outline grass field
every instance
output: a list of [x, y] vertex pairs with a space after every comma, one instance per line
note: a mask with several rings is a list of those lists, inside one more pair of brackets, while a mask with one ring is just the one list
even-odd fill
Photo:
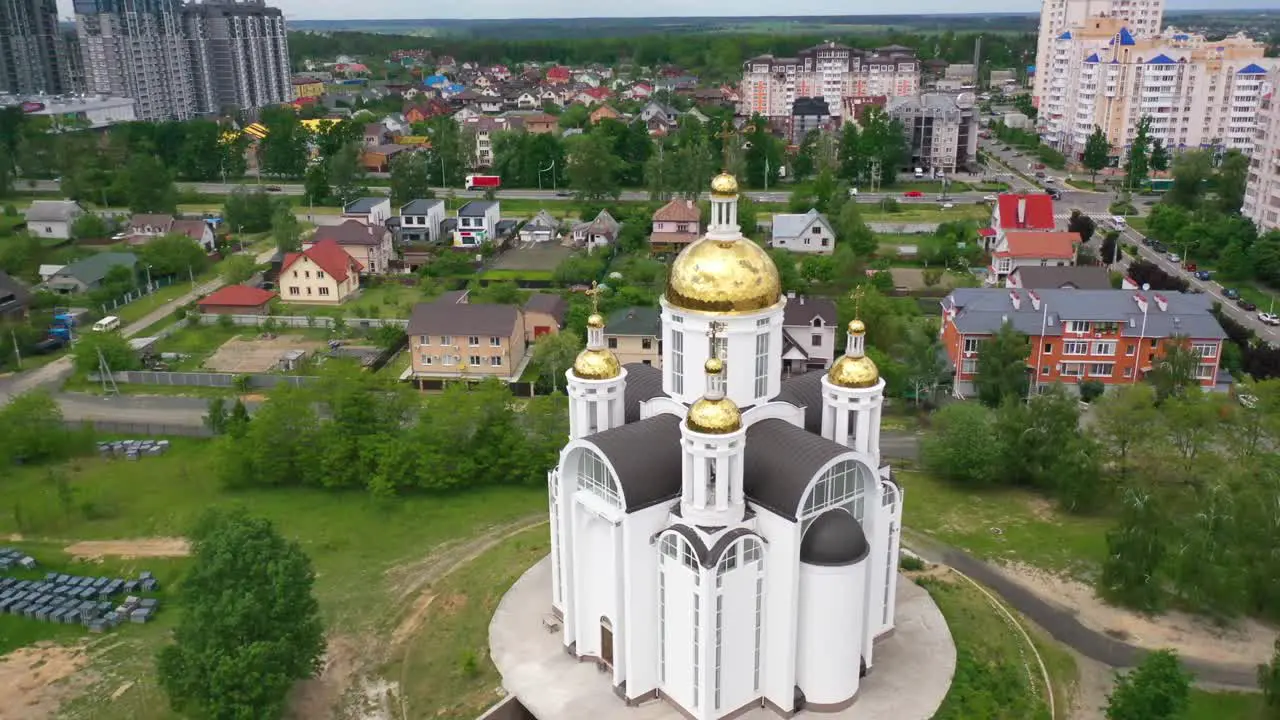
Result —
[[414, 305], [428, 300], [427, 294], [417, 286], [407, 286], [396, 283], [387, 282], [375, 286], [363, 288], [358, 296], [343, 305], [346, 316], [361, 318], [408, 318]]
[[1198, 689], [1192, 689], [1190, 709], [1181, 720], [1260, 720], [1265, 717], [1263, 698], [1261, 694], [1252, 693], [1210, 692]]
[[1105, 533], [1111, 523], [1105, 518], [1081, 517], [1060, 513], [1044, 498], [1029, 492], [1005, 489], [982, 491], [956, 487], [922, 472], [902, 471], [897, 473], [906, 491], [904, 524], [909, 530], [965, 550], [982, 559], [1024, 562], [1046, 570], [1064, 573], [1087, 580], [1101, 563], [1106, 553]]
[[[67, 563], [59, 548], [75, 540], [178, 536], [207, 508], [239, 504], [273, 521], [283, 534], [298, 541], [311, 558], [317, 571], [316, 592], [330, 632], [361, 639], [360, 649], [378, 654], [386, 650], [382, 636], [402, 613], [401, 596], [392, 590], [393, 569], [407, 567], [429, 555], [445, 541], [473, 538], [491, 528], [538, 515], [545, 507], [545, 488], [499, 488], [448, 496], [376, 499], [364, 494], [291, 489], [229, 492], [219, 486], [206, 442], [178, 439], [169, 454], [132, 463], [88, 458], [53, 468], [19, 468], [4, 477], [5, 510], [0, 513], [0, 536], [21, 532], [42, 563]], [[171, 717], [154, 682], [152, 658], [178, 613], [162, 611], [159, 624], [111, 633], [91, 655], [98, 682], [67, 708], [67, 716], [112, 720], [148, 720]], [[68, 641], [77, 637], [58, 626], [27, 621], [30, 625], [0, 625], [4, 649], [42, 639]], [[460, 650], [437, 648], [442, 657], [452, 658], [444, 677], [434, 677], [437, 665], [425, 664], [414, 671], [414, 681], [426, 689], [450, 684]], [[155, 570], [167, 588], [179, 581], [183, 561], [146, 560], [146, 568]], [[50, 479], [50, 472], [64, 473], [73, 491], [74, 503], [68, 513]], [[113, 691], [129, 682], [134, 683], [117, 698], [109, 699]], [[462, 580], [455, 587], [472, 587], [477, 580]], [[12, 507], [20, 507], [21, 524], [15, 519]]]
[[937, 223], [962, 220], [980, 221], [990, 217], [992, 211], [984, 204], [956, 204], [952, 209], [943, 209], [933, 203], [910, 204], [902, 203], [899, 212], [891, 213], [882, 211], [869, 204], [862, 214], [864, 222], [891, 223]]
[[[166, 304], [192, 291], [193, 285], [189, 279], [179, 280], [137, 300], [109, 311], [121, 319], [125, 325], [137, 321]], [[217, 270], [210, 270], [195, 276], [195, 288], [216, 278]]]

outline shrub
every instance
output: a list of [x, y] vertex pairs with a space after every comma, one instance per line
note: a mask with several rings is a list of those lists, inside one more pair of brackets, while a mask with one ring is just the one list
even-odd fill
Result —
[[1086, 380], [1080, 384], [1079, 389], [1080, 399], [1087, 403], [1091, 403], [1098, 398], [1102, 396], [1105, 391], [1105, 386], [1101, 381], [1095, 380]]
[[899, 565], [901, 570], [908, 571], [920, 571], [925, 569], [926, 564], [920, 557], [903, 553], [900, 557], [900, 561]]

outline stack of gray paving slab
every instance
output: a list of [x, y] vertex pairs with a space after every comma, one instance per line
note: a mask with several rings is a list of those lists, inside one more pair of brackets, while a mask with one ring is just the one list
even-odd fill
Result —
[[169, 448], [169, 440], [149, 440], [140, 440], [100, 441], [97, 445], [100, 456], [122, 458], [129, 460], [137, 460], [142, 457], [163, 455]]
[[[144, 623], [150, 621], [158, 610], [159, 600], [133, 594], [158, 591], [158, 584], [151, 572], [143, 571], [135, 578], [88, 576], [49, 572], [41, 580], [23, 579], [0, 575], [0, 613], [23, 617], [45, 622], [82, 625], [95, 633], [105, 632], [125, 622]], [[8, 562], [1, 569], [33, 568], [36, 564], [29, 556], [10, 548], [0, 548], [0, 558]], [[125, 595], [124, 602], [118, 603], [112, 599]]]
[[18, 568], [29, 569], [34, 569], [37, 564], [34, 559], [18, 550], [10, 548], [0, 548], [0, 572], [4, 572], [9, 570]]

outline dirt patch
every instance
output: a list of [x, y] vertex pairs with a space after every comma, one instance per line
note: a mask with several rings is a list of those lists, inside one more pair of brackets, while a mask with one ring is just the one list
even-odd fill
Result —
[[83, 646], [65, 646], [48, 643], [40, 643], [32, 646], [18, 649], [0, 658], [0, 720], [43, 720], [54, 716], [62, 701], [78, 694], [81, 689], [90, 685], [93, 679], [93, 673], [81, 672], [89, 659]]
[[1177, 611], [1151, 616], [1109, 605], [1096, 596], [1091, 586], [1028, 566], [1012, 563], [997, 567], [1000, 572], [1045, 600], [1073, 613], [1081, 624], [1096, 631], [1120, 638], [1133, 645], [1150, 649], [1176, 647], [1180, 655], [1212, 662], [1254, 664], [1270, 661], [1277, 630], [1254, 620], [1242, 620], [1230, 627], [1221, 627], [1201, 618]]
[[1037, 520], [1048, 523], [1059, 524], [1057, 519], [1058, 513], [1053, 503], [1046, 499], [1041, 497], [1028, 497], [1025, 502], [1027, 509]]
[[342, 634], [331, 634], [328, 639], [322, 668], [317, 677], [297, 683], [292, 689], [288, 704], [289, 710], [287, 717], [293, 720], [308, 720], [329, 717], [364, 664], [362, 658], [366, 648], [378, 644], [371, 639]]
[[80, 560], [94, 560], [106, 557], [117, 557], [126, 559], [141, 558], [185, 557], [190, 554], [190, 543], [184, 538], [145, 538], [129, 540], [107, 541], [83, 541], [72, 544], [64, 548], [65, 552]]
[[1105, 720], [1105, 708], [1108, 703], [1108, 696], [1114, 687], [1114, 671], [1109, 666], [1086, 657], [1069, 648], [1065, 648], [1074, 658], [1078, 672], [1077, 683], [1071, 699], [1069, 714], [1070, 720]]
[[5, 541], [10, 542], [21, 542], [24, 540], [24, 536], [21, 534], [16, 533], [5, 536]]
[[271, 337], [245, 338], [238, 337], [230, 339], [215, 351], [203, 364], [206, 369], [217, 372], [234, 373], [259, 373], [275, 369], [283, 354], [291, 350], [301, 350], [311, 353], [326, 346], [324, 342], [306, 339], [303, 335], [286, 335]]
[[406, 640], [421, 627], [427, 613], [436, 597], [434, 594], [424, 593], [415, 600], [409, 612], [393, 632], [391, 640], [392, 645], [398, 645]]

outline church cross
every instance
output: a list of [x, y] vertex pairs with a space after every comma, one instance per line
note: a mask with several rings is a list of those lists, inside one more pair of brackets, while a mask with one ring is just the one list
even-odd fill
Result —
[[721, 139], [722, 143], [723, 163], [723, 170], [728, 173], [731, 163], [731, 157], [734, 144], [732, 141], [743, 134], [752, 134], [757, 130], [753, 124], [748, 124], [739, 130], [735, 130], [731, 122], [727, 122], [724, 127], [716, 136]]
[[854, 301], [854, 312], [853, 316], [856, 320], [860, 318], [860, 306], [865, 293], [865, 285], [860, 285], [850, 294], [850, 298]]
[[592, 281], [590, 289], [583, 292], [590, 299], [592, 306], [592, 314], [598, 314], [598, 298], [601, 292], [596, 281]]
[[725, 332], [727, 325], [721, 321], [712, 321], [709, 325], [707, 333], [710, 339], [711, 351], [711, 356], [722, 360], [725, 358], [719, 358], [717, 351], [717, 341], [721, 333]]

